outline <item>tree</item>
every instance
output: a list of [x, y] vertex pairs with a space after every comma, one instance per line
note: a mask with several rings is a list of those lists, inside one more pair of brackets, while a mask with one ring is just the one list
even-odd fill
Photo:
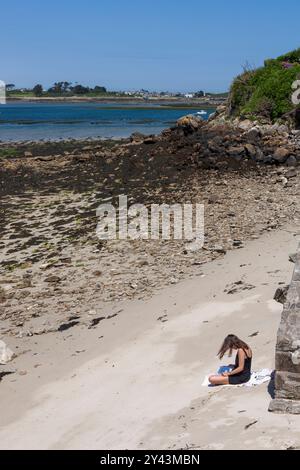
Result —
[[48, 89], [48, 93], [58, 95], [62, 95], [68, 93], [71, 89], [71, 83], [66, 81], [63, 81], [59, 82], [55, 82], [53, 86], [52, 87]]
[[202, 90], [197, 92], [196, 92], [194, 96], [197, 98], [200, 98], [204, 96], [204, 92]]
[[95, 86], [93, 91], [96, 93], [106, 94], [107, 93], [107, 89], [105, 87], [101, 86]]
[[12, 91], [15, 87], [15, 85], [10, 83], [8, 84], [6, 84], [6, 91]]
[[32, 91], [33, 91], [34, 95], [38, 97], [41, 96], [42, 96], [43, 92], [43, 88], [41, 84], [36, 84], [38, 85], [35, 85]]
[[69, 90], [70, 92], [71, 82], [64, 81], [63, 83], [62, 81], [62, 89], [63, 93], [67, 93]]
[[74, 95], [81, 95], [88, 94], [90, 92], [90, 88], [89, 87], [85, 87], [79, 84], [78, 84], [73, 87], [72, 87], [71, 91], [72, 91]]

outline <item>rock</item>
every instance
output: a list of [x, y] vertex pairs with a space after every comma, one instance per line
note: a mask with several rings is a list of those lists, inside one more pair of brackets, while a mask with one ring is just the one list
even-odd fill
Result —
[[263, 160], [264, 163], [267, 164], [273, 164], [275, 161], [272, 155], [267, 155], [269, 156], [265, 156]]
[[240, 146], [234, 147], [236, 146], [231, 146], [227, 151], [227, 152], [230, 156], [235, 157], [242, 156], [245, 150], [245, 148], [244, 146]]
[[6, 292], [4, 288], [0, 286], [0, 303], [4, 302], [5, 301], [7, 297]]
[[257, 147], [256, 148], [253, 144], [249, 144], [249, 143], [245, 145], [245, 149], [247, 154], [252, 160], [265, 162], [265, 156], [261, 148]]
[[276, 182], [279, 183], [283, 184], [283, 186], [286, 186], [288, 182], [288, 180], [285, 176], [281, 176], [277, 178]]
[[229, 295], [232, 295], [246, 290], [250, 290], [255, 289], [255, 286], [250, 284], [245, 284], [242, 280], [234, 283], [230, 286], [226, 286], [226, 289], [223, 291]]
[[287, 133], [288, 135], [289, 131], [289, 130], [288, 126], [282, 124], [276, 123], [271, 126], [276, 132], [283, 134], [283, 133]]
[[299, 379], [300, 373], [300, 342], [299, 338], [300, 324], [299, 316], [300, 294], [299, 284], [300, 274], [300, 265], [299, 258], [297, 258], [290, 286], [287, 295], [277, 335], [276, 351], [275, 356], [276, 371], [275, 376], [275, 399], [271, 403], [269, 410], [275, 412], [279, 412], [300, 414], [300, 383]]
[[219, 197], [219, 196], [213, 194], [213, 195], [210, 196], [208, 200], [208, 204], [214, 204], [221, 203], [221, 201]]
[[58, 260], [62, 263], [65, 264], [71, 264], [72, 262], [72, 258], [70, 257], [62, 257]]
[[260, 130], [256, 128], [253, 128], [249, 130], [245, 135], [248, 141], [252, 142], [250, 143], [255, 143], [261, 138], [261, 134]]
[[62, 332], [66, 331], [71, 328], [79, 324], [81, 322], [77, 321], [72, 321], [68, 323], [61, 324], [57, 330], [58, 332]]
[[253, 126], [253, 122], [248, 119], [244, 120], [243, 120], [238, 123], [238, 127], [243, 130], [247, 131], [251, 129]]
[[93, 328], [98, 325], [98, 324], [106, 319], [106, 317], [98, 317], [93, 319], [92, 319], [90, 324], [89, 329]]
[[102, 275], [102, 271], [96, 270], [98, 271], [94, 271], [93, 274], [94, 276], [98, 277]]
[[285, 173], [285, 177], [288, 179], [293, 178], [297, 176], [297, 171], [295, 169], [291, 169], [289, 170]]
[[264, 153], [261, 148], [259, 148], [258, 146], [257, 151], [255, 159], [258, 162], [265, 162], [265, 158], [266, 158], [264, 154]]
[[143, 142], [146, 137], [144, 134], [137, 132], [133, 133], [130, 137], [130, 141], [135, 143], [138, 142]]
[[289, 255], [289, 261], [293, 263], [296, 263], [299, 257], [298, 253], [293, 253]]
[[39, 156], [35, 158], [38, 161], [47, 162], [52, 161], [56, 158], [53, 154], [53, 156]]
[[25, 151], [24, 153], [24, 157], [32, 157], [33, 156], [32, 152], [28, 151]]
[[227, 106], [223, 104], [222, 104], [218, 106], [215, 112], [216, 112], [217, 115], [224, 113], [226, 110]]
[[290, 151], [289, 150], [285, 148], [280, 147], [278, 148], [277, 148], [273, 156], [273, 158], [276, 162], [281, 163], [285, 163], [290, 155]]
[[296, 160], [295, 156], [289, 156], [287, 160], [286, 161], [286, 165], [289, 166], [293, 167], [297, 165], [297, 158]]
[[13, 359], [15, 355], [7, 346], [4, 342], [0, 340], [0, 363], [1, 365], [5, 365]]
[[61, 278], [57, 276], [53, 275], [49, 276], [45, 279], [45, 282], [52, 283], [57, 283], [61, 282]]
[[138, 288], [138, 285], [135, 283], [130, 283], [130, 287], [135, 290], [136, 289]]
[[220, 152], [220, 148], [218, 144], [213, 140], [210, 140], [208, 143], [208, 148], [211, 152], [216, 153]]
[[286, 301], [287, 296], [289, 288], [288, 284], [287, 286], [281, 287], [277, 289], [274, 296], [274, 300], [278, 302], [279, 303], [284, 304]]
[[268, 411], [273, 413], [284, 414], [292, 414], [299, 415], [300, 413], [300, 402], [298, 401], [291, 400], [287, 399], [275, 398], [277, 399], [272, 400], [269, 406]]
[[227, 252], [225, 248], [223, 246], [219, 245], [216, 245], [212, 247], [211, 250], [212, 251], [217, 253], [226, 254]]
[[178, 128], [182, 128], [186, 131], [191, 133], [196, 131], [197, 130], [203, 125], [204, 119], [199, 116], [189, 115], [188, 115], [179, 119], [176, 124]]
[[150, 136], [146, 138], [145, 138], [143, 142], [144, 144], [148, 145], [152, 145], [158, 142], [158, 138], [155, 136]]
[[250, 158], [255, 159], [256, 157], [257, 152], [256, 147], [252, 144], [246, 144], [245, 147], [247, 153]]
[[213, 120], [217, 117], [217, 113], [215, 112], [213, 113], [211, 113], [208, 118], [208, 122], [212, 121]]
[[239, 248], [243, 247], [243, 241], [239, 240], [233, 240], [233, 244], [232, 242], [233, 247], [241, 247]]

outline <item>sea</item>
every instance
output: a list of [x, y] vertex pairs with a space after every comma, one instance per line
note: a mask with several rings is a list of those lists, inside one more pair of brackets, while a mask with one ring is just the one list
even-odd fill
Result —
[[4, 142], [9, 141], [13, 142], [24, 141], [55, 141], [73, 139], [115, 139], [127, 137], [136, 131], [147, 135], [160, 133], [164, 129], [172, 126], [181, 117], [188, 114], [197, 114], [206, 120], [215, 109], [203, 109], [199, 107], [183, 107], [172, 104], [134, 103], [106, 103], [88, 102], [74, 103], [8, 102], [0, 107], [0, 141]]

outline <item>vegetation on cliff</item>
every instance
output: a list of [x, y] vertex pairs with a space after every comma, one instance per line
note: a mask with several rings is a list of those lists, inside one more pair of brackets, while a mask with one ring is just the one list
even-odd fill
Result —
[[295, 111], [297, 107], [292, 101], [292, 84], [298, 79], [300, 79], [300, 48], [274, 59], [266, 60], [263, 67], [256, 69], [245, 68], [244, 72], [233, 81], [230, 92], [228, 112], [231, 116], [238, 116], [253, 119], [266, 119], [274, 122], [290, 113], [296, 115]]

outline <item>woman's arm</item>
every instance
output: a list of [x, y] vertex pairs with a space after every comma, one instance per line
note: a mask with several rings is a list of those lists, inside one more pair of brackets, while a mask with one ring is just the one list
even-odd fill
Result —
[[238, 374], [244, 370], [245, 362], [245, 352], [241, 349], [239, 349], [238, 352], [238, 360], [239, 366], [235, 369], [229, 373], [228, 372], [228, 376], [230, 376]]

